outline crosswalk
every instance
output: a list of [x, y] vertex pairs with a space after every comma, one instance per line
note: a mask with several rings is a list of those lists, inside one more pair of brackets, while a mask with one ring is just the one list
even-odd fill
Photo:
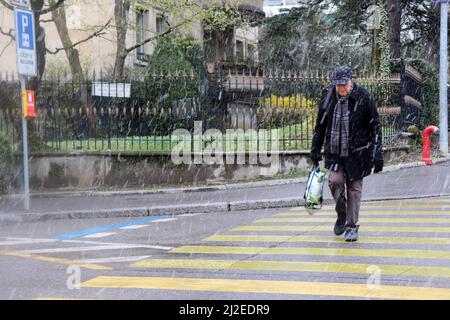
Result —
[[[217, 295], [236, 294], [243, 298], [273, 298], [284, 297], [305, 299], [450, 299], [450, 197], [391, 201], [367, 202], [362, 205], [360, 216], [360, 239], [354, 243], [346, 243], [341, 236], [333, 236], [333, 228], [336, 217], [333, 206], [325, 206], [314, 215], [309, 215], [302, 207], [253, 212], [254, 217], [241, 223], [231, 224], [220, 232], [212, 229], [202, 237], [180, 245], [168, 246], [155, 243], [127, 243], [121, 236], [131, 233], [145, 233], [156, 223], [172, 223], [180, 228], [189, 228], [192, 222], [182, 224], [197, 214], [145, 219], [137, 219], [65, 234], [50, 238], [10, 238], [0, 239], [0, 255], [29, 259], [69, 266], [75, 264], [96, 274], [82, 280], [81, 289], [87, 291], [86, 298], [93, 297], [90, 293], [109, 288], [108, 292], [127, 289], [147, 292], [164, 291], [164, 297], [170, 297], [170, 293], [194, 294], [213, 293]], [[208, 229], [208, 219], [214, 219], [211, 214], [196, 218], [196, 223], [204, 223]]]
[[115, 275], [95, 277], [82, 283], [82, 288], [101, 288], [169, 290], [179, 291], [252, 294], [291, 295], [298, 298], [417, 299], [450, 299], [450, 197], [364, 203], [361, 209], [360, 240], [355, 243], [346, 243], [341, 236], [334, 236], [332, 232], [336, 216], [331, 206], [326, 206], [312, 217], [301, 207], [276, 212], [269, 217], [261, 217], [248, 224], [233, 227], [221, 234], [216, 233], [206, 237], [200, 243], [180, 245], [169, 250], [162, 256], [145, 258], [128, 264], [131, 270], [148, 270], [152, 273], [173, 271], [172, 277]]

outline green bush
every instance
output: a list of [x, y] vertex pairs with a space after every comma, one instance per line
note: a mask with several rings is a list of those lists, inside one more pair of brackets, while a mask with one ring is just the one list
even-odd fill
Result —
[[424, 87], [424, 101], [423, 108], [422, 127], [432, 124], [439, 124], [439, 73], [434, 69], [433, 65], [428, 62], [424, 60], [410, 60], [409, 63], [421, 73], [423, 79]]
[[411, 125], [407, 128], [407, 132], [411, 133], [413, 134], [412, 141], [414, 142], [414, 146], [416, 147], [419, 146], [419, 148], [422, 144], [422, 137], [420, 129], [416, 126], [415, 125]]
[[5, 193], [10, 185], [12, 181], [13, 175], [13, 166], [14, 156], [12, 148], [9, 140], [4, 135], [0, 133], [0, 193]]
[[159, 39], [156, 43], [155, 49], [153, 53], [150, 57], [146, 72], [144, 83], [140, 83], [132, 84], [132, 96], [138, 96], [142, 98], [145, 103], [151, 106], [159, 117], [156, 122], [151, 117], [149, 125], [152, 129], [151, 135], [169, 135], [176, 127], [185, 127], [186, 123], [182, 120], [180, 121], [175, 117], [173, 108], [180, 100], [187, 99], [198, 98], [200, 95], [199, 89], [200, 83], [200, 77], [203, 71], [203, 56], [202, 49], [195, 39], [188, 37], [184, 37], [173, 34], [170, 34]]

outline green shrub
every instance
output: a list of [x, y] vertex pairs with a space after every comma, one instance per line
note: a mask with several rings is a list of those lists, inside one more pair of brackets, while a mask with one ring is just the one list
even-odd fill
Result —
[[416, 126], [415, 125], [411, 125], [407, 128], [407, 132], [412, 133], [413, 135], [412, 141], [413, 141], [415, 146], [421, 146], [422, 144], [422, 137], [420, 129]]
[[13, 175], [13, 166], [14, 156], [12, 148], [9, 140], [0, 132], [0, 193], [5, 193], [8, 189], [12, 181]]

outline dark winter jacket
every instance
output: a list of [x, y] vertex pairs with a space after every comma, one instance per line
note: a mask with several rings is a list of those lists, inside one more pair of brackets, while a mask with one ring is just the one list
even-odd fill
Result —
[[[379, 117], [373, 96], [364, 88], [354, 84], [348, 100], [349, 108], [349, 154], [348, 158], [342, 158], [348, 180], [353, 181], [358, 180], [370, 175], [375, 160], [383, 160], [382, 145], [382, 137]], [[339, 161], [338, 156], [330, 153], [330, 144], [333, 112], [337, 102], [335, 86], [330, 85], [323, 90], [318, 112], [317, 120], [312, 143], [311, 154], [312, 161], [319, 159], [323, 144], [325, 143], [324, 151], [325, 155], [325, 167], [329, 169], [332, 165]]]

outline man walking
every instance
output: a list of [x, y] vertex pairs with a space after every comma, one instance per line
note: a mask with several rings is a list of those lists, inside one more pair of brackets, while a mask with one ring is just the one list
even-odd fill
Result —
[[325, 167], [330, 170], [328, 183], [336, 204], [337, 220], [333, 231], [337, 235], [345, 234], [345, 241], [357, 241], [359, 224], [358, 223], [361, 197], [364, 177], [368, 176], [374, 167], [374, 174], [383, 170], [382, 138], [379, 118], [373, 96], [364, 88], [359, 86], [352, 81], [352, 68], [345, 66], [335, 68], [332, 74], [332, 84], [323, 90], [318, 112], [318, 116], [312, 143], [311, 154], [311, 160], [316, 164], [322, 159], [320, 155], [324, 142]]

